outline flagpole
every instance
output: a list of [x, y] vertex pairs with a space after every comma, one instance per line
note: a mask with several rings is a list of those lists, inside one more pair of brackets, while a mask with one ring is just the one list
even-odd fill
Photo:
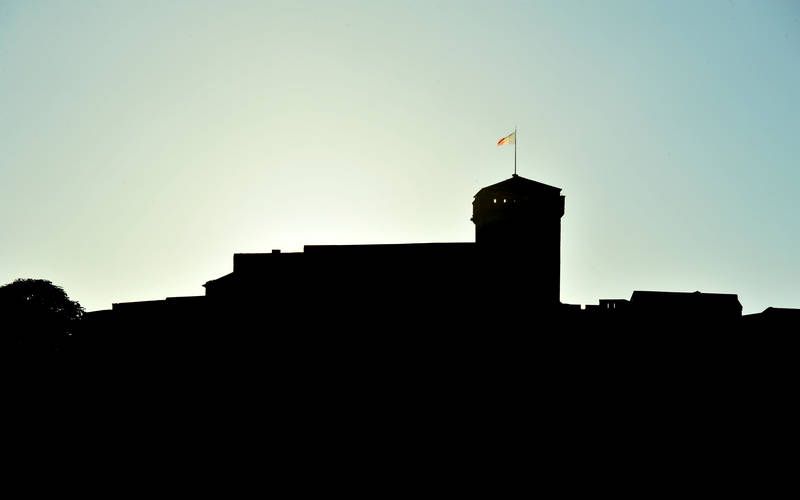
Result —
[[514, 140], [515, 149], [514, 164], [514, 176], [518, 175], [517, 174], [517, 128], [515, 125]]

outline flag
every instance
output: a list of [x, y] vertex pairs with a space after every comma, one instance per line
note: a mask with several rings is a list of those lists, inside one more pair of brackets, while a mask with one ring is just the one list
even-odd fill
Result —
[[497, 145], [500, 146], [508, 144], [515, 144], [516, 140], [516, 131], [503, 138], [498, 141]]

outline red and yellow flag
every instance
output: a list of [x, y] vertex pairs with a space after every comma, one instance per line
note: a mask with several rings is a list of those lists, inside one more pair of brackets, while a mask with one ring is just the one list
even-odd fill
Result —
[[498, 141], [497, 145], [500, 146], [508, 144], [515, 144], [516, 140], [516, 131], [503, 138]]

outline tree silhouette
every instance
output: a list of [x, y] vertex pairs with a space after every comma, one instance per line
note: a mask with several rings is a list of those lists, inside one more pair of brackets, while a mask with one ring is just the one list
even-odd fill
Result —
[[61, 351], [67, 348], [77, 321], [82, 317], [84, 310], [78, 302], [71, 300], [62, 288], [47, 280], [35, 279], [18, 279], [13, 282], [0, 287], [0, 342], [7, 347], [29, 351]]

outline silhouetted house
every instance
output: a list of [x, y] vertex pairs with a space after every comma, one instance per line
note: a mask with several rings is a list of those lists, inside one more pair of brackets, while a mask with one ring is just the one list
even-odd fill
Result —
[[601, 299], [598, 305], [587, 305], [583, 310], [562, 307], [562, 317], [574, 325], [602, 331], [638, 332], [659, 330], [665, 327], [672, 329], [679, 328], [683, 331], [697, 331], [697, 326], [705, 329], [728, 328], [740, 324], [742, 307], [736, 295], [694, 292], [634, 291], [630, 300], [620, 299]]
[[761, 330], [795, 332], [800, 331], [800, 309], [767, 307], [763, 312], [742, 316], [742, 324], [750, 331], [757, 331]]
[[730, 323], [735, 322], [741, 318], [742, 307], [736, 294], [702, 293], [698, 291], [689, 292], [634, 291], [630, 300], [630, 312], [639, 318], [645, 318], [655, 324], [662, 322], [691, 324], [692, 322], [707, 323]]
[[239, 315], [244, 310], [249, 317], [259, 310], [270, 315], [317, 327], [344, 324], [352, 328], [377, 328], [379, 324], [412, 326], [421, 316], [432, 315], [430, 321], [456, 314], [456, 307], [463, 307], [471, 292], [469, 269], [473, 268], [474, 243], [430, 243], [424, 244], [351, 245], [306, 245], [303, 252], [290, 253], [234, 254], [233, 273], [205, 283], [206, 294], [212, 305]]
[[450, 318], [467, 310], [484, 317], [492, 315], [497, 307], [516, 307], [515, 312], [523, 312], [530, 308], [543, 309], [552, 308], [559, 304], [560, 272], [560, 219], [564, 212], [564, 197], [560, 195], [560, 189], [514, 175], [510, 179], [482, 189], [474, 196], [472, 220], [475, 224], [476, 242], [369, 245], [306, 245], [303, 252], [289, 253], [234, 254], [233, 273], [205, 283], [207, 297], [219, 303], [270, 306], [284, 311], [300, 301], [325, 314], [349, 314], [356, 318], [390, 317], [403, 321], [408, 317], [426, 314]]

